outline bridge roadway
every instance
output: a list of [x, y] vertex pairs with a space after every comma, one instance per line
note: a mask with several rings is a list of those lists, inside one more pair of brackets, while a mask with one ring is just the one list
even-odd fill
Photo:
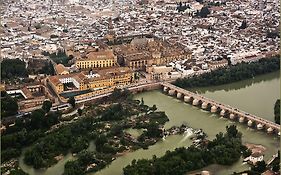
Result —
[[[220, 114], [224, 116], [228, 112], [230, 116], [231, 119], [235, 119], [235, 115], [239, 118], [239, 122], [243, 123], [244, 121], [245, 123], [245, 118], [248, 122], [248, 125], [251, 126], [253, 122], [255, 122], [257, 127], [257, 129], [261, 130], [262, 129], [267, 129], [267, 132], [274, 132], [280, 134], [280, 125], [279, 125], [275, 123], [259, 117], [252, 114], [249, 114], [239, 109], [237, 109], [228, 105], [223, 104], [195, 93], [189, 91], [178, 87], [166, 82], [159, 83], [163, 86], [164, 90], [165, 91], [169, 93], [169, 95], [176, 95], [178, 99], [179, 98], [184, 98], [184, 100], [187, 101], [186, 99], [192, 100], [192, 104], [195, 105], [199, 105], [201, 100], [202, 109], [203, 107], [203, 102], [205, 106], [204, 108], [206, 109], [208, 105], [211, 105], [211, 111], [215, 113], [219, 107], [223, 112]], [[212, 111], [212, 109], [216, 110]]]

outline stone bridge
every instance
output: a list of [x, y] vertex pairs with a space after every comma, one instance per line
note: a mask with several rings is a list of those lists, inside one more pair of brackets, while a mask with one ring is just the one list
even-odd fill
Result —
[[185, 102], [191, 103], [192, 105], [197, 106], [201, 108], [206, 110], [210, 110], [213, 113], [218, 113], [222, 116], [230, 119], [238, 121], [238, 122], [247, 124], [250, 127], [254, 127], [259, 130], [264, 130], [269, 133], [272, 133], [280, 135], [280, 125], [257, 116], [247, 113], [243, 111], [222, 103], [207, 98], [203, 96], [178, 87], [171, 84], [169, 83], [164, 82], [160, 83], [162, 87], [164, 92], [169, 94], [171, 96], [175, 96], [179, 99], [181, 99]]

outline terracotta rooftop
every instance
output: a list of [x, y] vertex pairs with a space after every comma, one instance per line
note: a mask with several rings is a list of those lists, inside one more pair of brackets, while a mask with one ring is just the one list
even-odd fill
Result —
[[113, 51], [109, 50], [101, 50], [103, 51], [91, 52], [86, 55], [86, 58], [83, 58], [83, 60], [100, 60], [109, 59], [113, 59], [115, 58], [115, 54], [114, 56]]
[[59, 73], [59, 75], [66, 71], [69, 72], [67, 68], [63, 65], [61, 64], [57, 64], [55, 67], [55, 69], [58, 75]]

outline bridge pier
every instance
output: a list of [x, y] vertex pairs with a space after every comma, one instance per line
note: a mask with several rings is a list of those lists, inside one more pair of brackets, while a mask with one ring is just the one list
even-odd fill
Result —
[[208, 103], [207, 102], [203, 102], [201, 106], [202, 109], [207, 109], [208, 105]]
[[177, 93], [177, 97], [179, 100], [182, 96], [182, 93]]
[[190, 102], [191, 98], [192, 97], [186, 96], [184, 96], [184, 102]]
[[241, 116], [239, 119], [239, 122], [242, 123], [245, 121], [245, 118]]
[[171, 97], [172, 96], [175, 94], [175, 90], [169, 90], [168, 93]]
[[199, 104], [199, 100], [195, 99], [194, 99], [192, 103], [192, 105], [197, 106]]
[[217, 112], [217, 107], [215, 105], [211, 107], [211, 112], [213, 113]]
[[224, 116], [226, 111], [225, 110], [221, 110], [220, 113], [221, 116]]
[[252, 120], [248, 120], [247, 124], [249, 127], [253, 126], [253, 121]]
[[163, 91], [166, 92], [168, 91], [168, 87], [164, 86]]
[[268, 129], [267, 127], [267, 133], [269, 133], [269, 134], [273, 133], [274, 129], [273, 131], [273, 128], [269, 127]]
[[258, 131], [259, 130], [262, 130], [264, 126], [263, 124], [259, 123], [257, 126]]
[[230, 119], [233, 120], [235, 119], [235, 114], [231, 113], [229, 116]]

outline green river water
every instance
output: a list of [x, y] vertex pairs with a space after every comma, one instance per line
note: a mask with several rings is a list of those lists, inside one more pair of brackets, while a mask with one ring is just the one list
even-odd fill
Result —
[[[229, 120], [210, 113], [176, 99], [176, 98], [165, 95], [160, 90], [156, 90], [135, 95], [136, 100], [143, 98], [145, 103], [150, 106], [156, 103], [158, 110], [165, 111], [171, 121], [166, 123], [165, 128], [168, 128], [175, 125], [178, 126], [184, 123], [193, 128], [202, 128], [207, 134], [209, 139], [213, 139], [218, 132], [225, 132], [225, 126], [232, 124], [236, 124], [239, 130], [243, 135], [243, 143], [249, 143], [260, 144], [266, 147], [265, 158], [266, 161], [274, 154], [275, 154], [280, 146], [280, 138], [256, 130], [250, 129], [245, 125], [233, 122]], [[220, 86], [192, 89], [191, 90], [202, 94], [205, 96], [221, 102], [230, 105], [272, 121], [274, 120], [273, 109], [276, 99], [280, 97], [280, 79], [279, 72], [275, 72], [257, 77], [253, 79], [238, 82]], [[192, 144], [187, 135], [173, 135], [175, 136], [170, 136], [145, 150], [141, 149], [133, 152], [128, 153], [116, 159], [107, 167], [96, 173], [91, 173], [91, 175], [121, 175], [123, 167], [129, 164], [133, 159], [152, 158], [153, 155], [160, 156], [164, 155], [167, 150], [173, 150], [178, 147], [189, 146]], [[20, 157], [20, 167], [31, 175], [60, 175], [63, 171], [63, 166], [66, 161], [74, 158], [69, 154], [62, 160], [58, 164], [43, 171], [37, 170], [25, 165], [23, 162], [23, 156]], [[242, 165], [242, 160], [241, 160], [231, 166], [212, 165], [202, 169], [208, 170], [217, 175], [223, 175], [230, 174], [235, 171], [239, 171], [248, 169], [248, 165]], [[130, 130], [131, 133], [139, 134], [139, 131], [135, 131]]]

